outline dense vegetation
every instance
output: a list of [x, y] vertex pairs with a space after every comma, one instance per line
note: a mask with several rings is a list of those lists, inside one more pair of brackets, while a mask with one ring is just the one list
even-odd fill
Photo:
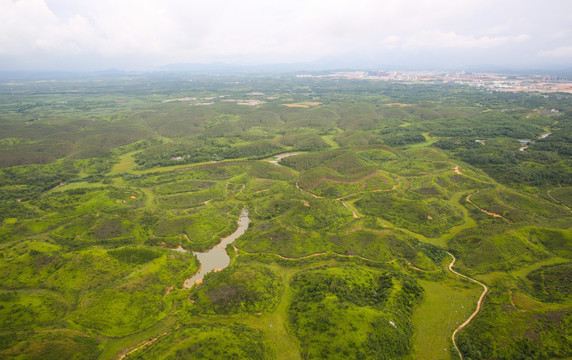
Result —
[[[572, 104], [570, 95], [490, 92], [448, 84], [419, 84], [337, 79], [258, 76], [205, 76], [171, 73], [106, 78], [0, 83], [0, 358], [43, 359], [111, 359], [120, 357], [150, 359], [206, 358], [211, 359], [457, 359], [451, 333], [472, 314], [483, 288], [448, 271], [451, 252], [457, 259], [455, 269], [489, 286], [481, 311], [456, 337], [464, 359], [551, 359], [572, 357], [572, 300], [570, 290], [572, 267]], [[201, 283], [186, 290], [183, 285], [201, 266], [191, 251], [206, 251], [236, 229], [241, 210], [248, 209], [251, 222], [247, 231], [226, 249], [231, 257], [230, 267], [208, 274]]]
[[289, 311], [289, 320], [295, 334], [300, 341], [302, 357], [326, 359], [332, 358], [379, 359], [397, 359], [406, 357], [411, 351], [413, 328], [409, 318], [410, 311], [422, 295], [422, 289], [415, 283], [414, 279], [402, 278], [390, 273], [377, 274], [361, 268], [347, 267], [330, 267], [323, 269], [313, 269], [299, 273], [293, 280], [292, 287], [295, 292], [295, 296]]

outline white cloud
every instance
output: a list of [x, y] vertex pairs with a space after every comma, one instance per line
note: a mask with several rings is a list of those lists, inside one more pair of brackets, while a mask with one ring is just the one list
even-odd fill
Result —
[[572, 2], [565, 0], [544, 0], [551, 4], [548, 10], [516, 0], [304, 0], [275, 1], [269, 0], [245, 0], [239, 1], [215, 0], [0, 0], [0, 63], [17, 62], [23, 57], [34, 59], [66, 57], [101, 59], [106, 60], [136, 58], [142, 63], [161, 64], [172, 62], [204, 62], [219, 60], [258, 62], [307, 61], [325, 56], [349, 53], [381, 53], [399, 58], [412, 52], [427, 54], [443, 50], [463, 52], [471, 49], [482, 51], [483, 58], [494, 59], [499, 50], [511, 51], [517, 58], [526, 52], [547, 58], [551, 52], [541, 50], [552, 46], [555, 50], [569, 37]]
[[15, 2], [3, 0], [0, 5], [0, 35], [0, 54], [19, 54], [55, 52], [76, 53], [90, 49], [91, 43], [94, 39], [92, 27], [85, 18], [80, 15], [75, 15], [66, 21], [61, 21], [53, 14], [42, 0], [22, 0]]
[[511, 43], [517, 43], [525, 41], [529, 39], [529, 35], [523, 34], [516, 36], [499, 36], [495, 37], [487, 36], [461, 35], [454, 32], [426, 31], [408, 37], [405, 41], [403, 45], [405, 49], [432, 48], [436, 49], [441, 48], [478, 49], [487, 49], [504, 45]]
[[572, 31], [568, 29], [564, 30], [562, 30], [555, 33], [554, 34], [552, 37], [556, 39], [564, 39], [568, 38], [572, 35]]
[[538, 55], [542, 57], [557, 58], [568, 58], [572, 60], [572, 46], [561, 46], [554, 49], [548, 50], [544, 50], [539, 52]]

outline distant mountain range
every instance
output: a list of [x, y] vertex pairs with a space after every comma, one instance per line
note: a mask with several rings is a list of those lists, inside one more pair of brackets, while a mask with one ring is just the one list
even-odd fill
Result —
[[393, 64], [385, 64], [377, 58], [367, 57], [355, 54], [323, 57], [314, 61], [294, 63], [276, 63], [256, 64], [225, 62], [195, 63], [172, 63], [149, 69], [145, 71], [126, 71], [113, 68], [107, 70], [86, 72], [72, 71], [0, 71], [0, 81], [21, 81], [51, 78], [68, 79], [81, 77], [120, 76], [131, 74], [154, 72], [191, 72], [205, 74], [230, 74], [234, 73], [247, 74], [294, 73], [318, 73], [323, 72], [361, 70], [408, 71], [419, 71], [423, 70], [436, 71], [458, 71], [513, 74], [553, 74], [566, 79], [572, 79], [572, 66], [542, 65], [526, 67], [514, 67], [486, 64], [466, 66], [442, 66], [433, 61], [421, 66]]
[[568, 75], [572, 76], [572, 66], [550, 65], [541, 65], [525, 67], [516, 67], [487, 64], [460, 66], [445, 66], [439, 65], [434, 62], [423, 65], [388, 64], [376, 59], [354, 54], [323, 57], [314, 61], [295, 63], [249, 64], [219, 62], [203, 63], [174, 63], [161, 66], [156, 70], [165, 71], [186, 71], [206, 73], [274, 73], [303, 72], [313, 72], [359, 70], [412, 71], [429, 70], [460, 71], [494, 73], [503, 73], [536, 74], [553, 73], [561, 76]]

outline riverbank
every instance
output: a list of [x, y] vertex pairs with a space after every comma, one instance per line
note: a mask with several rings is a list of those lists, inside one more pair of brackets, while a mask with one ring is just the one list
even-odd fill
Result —
[[226, 251], [226, 247], [245, 233], [248, 228], [250, 221], [247, 210], [243, 209], [237, 222], [238, 226], [235, 232], [224, 238], [220, 242], [207, 252], [193, 252], [200, 262], [200, 270], [184, 282], [183, 288], [188, 289], [192, 287], [196, 284], [200, 284], [206, 274], [215, 271], [219, 271], [227, 267], [230, 262], [230, 258]]

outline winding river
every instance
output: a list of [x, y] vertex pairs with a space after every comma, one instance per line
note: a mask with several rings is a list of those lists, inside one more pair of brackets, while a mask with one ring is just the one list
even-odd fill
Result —
[[295, 152], [293, 153], [285, 153], [277, 155], [273, 157], [273, 160], [269, 160], [268, 162], [278, 166], [281, 166], [280, 163], [281, 160], [287, 157], [298, 155], [300, 154]]
[[[193, 252], [197, 257], [200, 263], [200, 270], [184, 282], [183, 287], [187, 289], [191, 288], [193, 285], [201, 283], [206, 274], [212, 271], [218, 271], [227, 267], [230, 262], [230, 258], [226, 251], [227, 244], [230, 244], [245, 233], [248, 228], [250, 221], [247, 210], [243, 209], [237, 222], [238, 228], [230, 235], [222, 239], [220, 243], [207, 252]], [[177, 248], [176, 251], [187, 251], [181, 248]]]

